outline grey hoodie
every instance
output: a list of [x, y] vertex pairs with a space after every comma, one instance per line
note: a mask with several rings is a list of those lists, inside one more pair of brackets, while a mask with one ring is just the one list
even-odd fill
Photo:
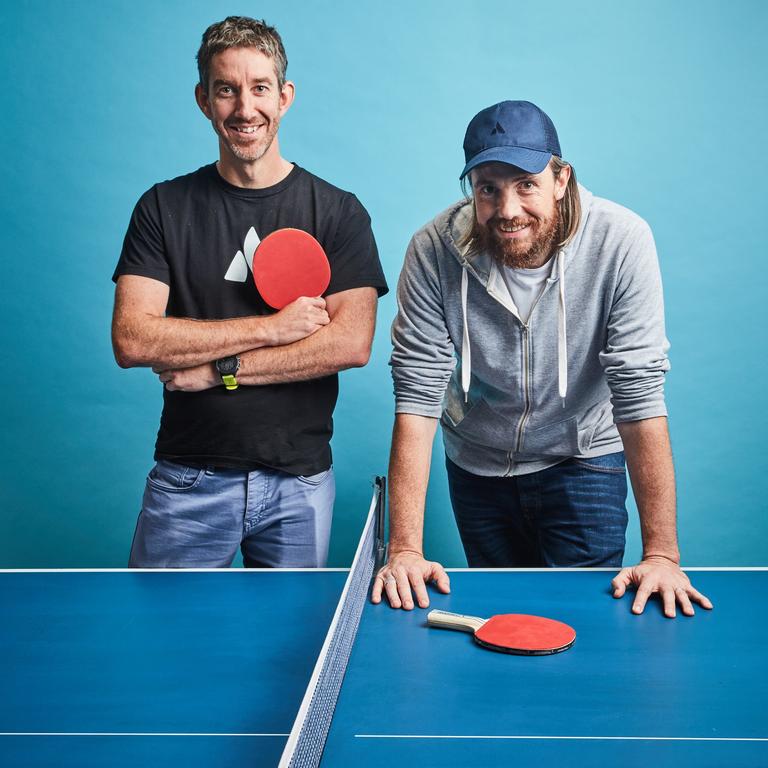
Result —
[[653, 238], [648, 224], [630, 210], [593, 195], [579, 186], [583, 217], [574, 239], [552, 259], [552, 272], [526, 323], [521, 322], [496, 263], [488, 254], [461, 250], [456, 244], [471, 218], [471, 203], [465, 200], [450, 207], [415, 234], [409, 246], [398, 284], [398, 314], [392, 326], [393, 353], [391, 360], [397, 412], [441, 418], [447, 456], [466, 471], [485, 476], [508, 476], [537, 471], [570, 457], [592, 457], [623, 450], [616, 423], [666, 415], [663, 388], [668, 366], [661, 281]]

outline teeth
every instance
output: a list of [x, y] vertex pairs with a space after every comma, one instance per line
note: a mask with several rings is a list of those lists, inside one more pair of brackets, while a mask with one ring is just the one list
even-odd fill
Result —
[[239, 127], [233, 126], [234, 130], [238, 132], [244, 133], [248, 133], [248, 134], [256, 132], [260, 126], [255, 126]]
[[501, 223], [500, 229], [505, 232], [510, 232], [510, 233], [519, 231], [527, 227], [529, 225], [527, 224], [518, 225], [513, 227]]

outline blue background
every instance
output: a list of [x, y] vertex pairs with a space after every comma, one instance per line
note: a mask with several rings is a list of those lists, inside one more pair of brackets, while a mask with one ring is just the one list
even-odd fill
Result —
[[[217, 159], [216, 138], [193, 101], [196, 50], [204, 27], [232, 13], [263, 17], [283, 35], [298, 99], [281, 125], [282, 154], [341, 187], [355, 192], [370, 211], [388, 279], [394, 289], [407, 241], [417, 228], [460, 196], [461, 143], [467, 122], [479, 109], [505, 98], [533, 100], [548, 112], [558, 128], [563, 151], [588, 189], [637, 210], [654, 228], [664, 277], [672, 366], [667, 389], [678, 477], [681, 544], [686, 565], [765, 565], [766, 376], [765, 177], [762, 160], [767, 117], [765, 34], [768, 4], [760, 2], [551, 2], [540, 4], [505, 2], [210, 2], [38, 2], [3, 7], [0, 58], [3, 73], [0, 303], [2, 454], [0, 465], [0, 567], [117, 567], [125, 565], [158, 423], [162, 391], [148, 370], [119, 370], [112, 357], [109, 334], [113, 287], [110, 279], [133, 205], [145, 188]], [[339, 488], [330, 565], [345, 565], [351, 558], [370, 495], [370, 476], [386, 471], [392, 416], [388, 329], [396, 307], [391, 293], [381, 302], [374, 351], [369, 367], [343, 374], [333, 447]], [[426, 528], [427, 555], [453, 566], [465, 564], [449, 507], [442, 460], [437, 450], [430, 487]], [[633, 518], [626, 560], [640, 556], [639, 533]]]

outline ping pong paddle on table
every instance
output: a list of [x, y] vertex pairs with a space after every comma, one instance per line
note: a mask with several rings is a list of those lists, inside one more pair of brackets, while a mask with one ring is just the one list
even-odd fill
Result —
[[538, 616], [519, 614], [501, 614], [485, 619], [437, 610], [431, 610], [427, 616], [427, 621], [430, 626], [472, 632], [477, 643], [492, 650], [519, 655], [547, 655], [565, 651], [573, 645], [576, 637], [575, 630], [562, 622]]
[[255, 284], [260, 294], [268, 305], [279, 310], [302, 296], [313, 297], [320, 296], [328, 287], [330, 280], [330, 268], [327, 257], [320, 243], [310, 234], [302, 230], [291, 228], [285, 228], [274, 231], [262, 240], [254, 252], [252, 268]]

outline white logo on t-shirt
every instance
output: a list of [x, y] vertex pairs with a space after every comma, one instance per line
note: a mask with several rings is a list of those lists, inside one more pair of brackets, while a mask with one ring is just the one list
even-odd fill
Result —
[[248, 231], [245, 238], [243, 250], [238, 250], [224, 277], [225, 280], [237, 282], [245, 282], [252, 267], [254, 253], [261, 240], [252, 226]]

